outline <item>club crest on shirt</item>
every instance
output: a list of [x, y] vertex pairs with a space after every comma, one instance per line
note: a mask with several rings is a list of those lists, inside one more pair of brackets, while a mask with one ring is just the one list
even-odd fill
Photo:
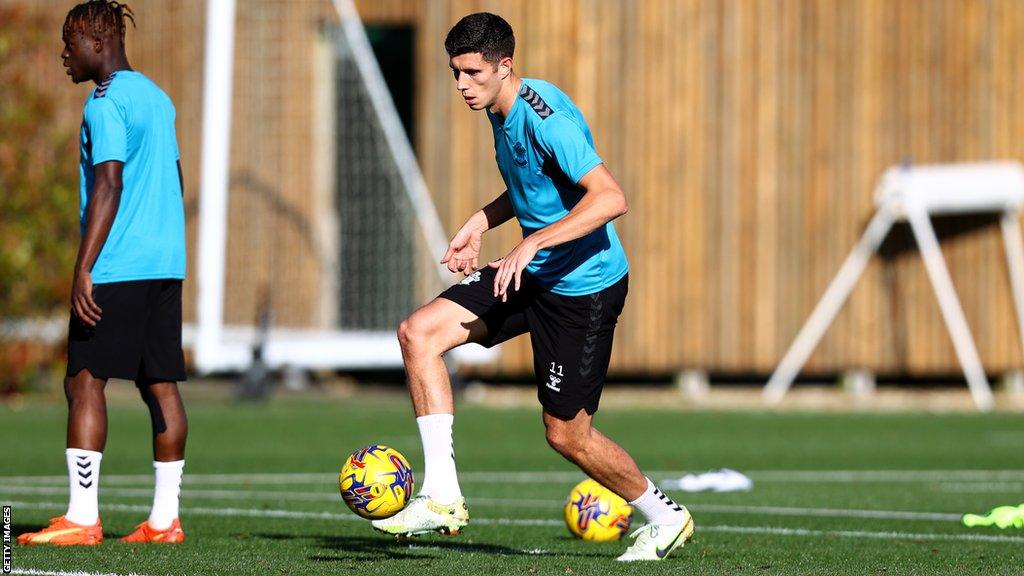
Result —
[[513, 146], [513, 158], [516, 165], [524, 168], [528, 163], [527, 151], [525, 147], [522, 143], [516, 142]]

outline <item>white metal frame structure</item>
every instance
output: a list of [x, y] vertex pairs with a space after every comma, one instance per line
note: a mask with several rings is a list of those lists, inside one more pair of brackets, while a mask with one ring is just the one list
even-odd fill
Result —
[[920, 250], [942, 314], [974, 401], [979, 410], [990, 411], [994, 403], [992, 393], [930, 220], [932, 215], [996, 212], [1002, 213], [1001, 223], [1012, 290], [1021, 338], [1024, 343], [1024, 246], [1019, 219], [1024, 202], [1024, 168], [1017, 162], [980, 163], [901, 167], [891, 167], [882, 175], [875, 193], [876, 212], [858, 243], [845, 261], [764, 388], [764, 397], [771, 404], [781, 400], [849, 296], [873, 253], [878, 250], [894, 223], [900, 220], [908, 221]]
[[[198, 250], [198, 321], [196, 326], [186, 326], [183, 335], [184, 344], [193, 348], [196, 368], [202, 373], [245, 370], [252, 362], [252, 346], [261, 338], [256, 326], [224, 326], [224, 312], [227, 215], [231, 126], [232, 86], [236, 0], [208, 0], [205, 65]], [[391, 98], [352, 0], [334, 0], [344, 38], [354, 52], [390, 152], [396, 158], [403, 183], [424, 238], [432, 253], [444, 254], [448, 242], [412, 149]], [[264, 343], [263, 360], [270, 368], [288, 366], [313, 369], [402, 367], [401, 351], [394, 332], [354, 332], [271, 328]], [[454, 350], [454, 362], [481, 362], [495, 359], [498, 350], [472, 346]], [[444, 266], [437, 264], [437, 273], [446, 285], [452, 277]]]

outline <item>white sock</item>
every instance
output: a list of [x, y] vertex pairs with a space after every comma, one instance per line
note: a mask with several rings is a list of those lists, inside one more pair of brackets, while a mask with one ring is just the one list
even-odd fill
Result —
[[648, 477], [647, 482], [647, 488], [643, 494], [635, 500], [630, 502], [631, 506], [640, 511], [646, 517], [649, 524], [662, 525], [675, 525], [683, 522], [684, 516], [682, 508], [656, 487]]
[[453, 444], [453, 424], [454, 416], [450, 414], [432, 414], [417, 418], [423, 449], [425, 462], [423, 480], [420, 493], [428, 496], [439, 503], [450, 504], [462, 496], [456, 473]]
[[153, 505], [148, 521], [151, 527], [157, 530], [163, 530], [169, 528], [174, 519], [178, 517], [179, 511], [179, 497], [184, 465], [184, 460], [169, 462], [154, 461], [153, 465], [155, 473], [155, 485]]
[[94, 525], [98, 520], [98, 490], [100, 467], [102, 456], [101, 452], [72, 448], [67, 448], [66, 455], [70, 493], [68, 510], [65, 517], [73, 523], [85, 525]]

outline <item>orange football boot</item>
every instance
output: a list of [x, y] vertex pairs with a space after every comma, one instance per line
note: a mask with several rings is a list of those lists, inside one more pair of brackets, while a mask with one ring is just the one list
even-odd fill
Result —
[[134, 532], [120, 539], [121, 542], [128, 543], [148, 543], [171, 544], [179, 544], [185, 542], [185, 535], [181, 527], [179, 519], [175, 518], [169, 527], [163, 530], [157, 530], [151, 527], [148, 520], [138, 525]]
[[82, 546], [97, 545], [101, 543], [103, 539], [102, 527], [99, 518], [94, 525], [82, 525], [71, 522], [64, 516], [50, 519], [50, 525], [40, 531], [21, 534], [18, 538], [19, 544], [30, 545], [46, 544], [64, 546]]

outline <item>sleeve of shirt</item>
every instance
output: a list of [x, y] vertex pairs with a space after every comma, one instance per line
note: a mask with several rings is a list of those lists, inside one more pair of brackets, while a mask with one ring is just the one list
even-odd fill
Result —
[[596, 166], [600, 165], [603, 161], [597, 153], [578, 124], [566, 114], [558, 112], [541, 122], [536, 133], [536, 139], [540, 148], [545, 155], [555, 160], [561, 169], [573, 182], [578, 184], [581, 179]]
[[108, 161], [116, 161], [125, 162], [127, 158], [127, 126], [125, 120], [116, 104], [110, 98], [96, 98], [90, 100], [85, 110], [85, 122], [88, 128], [91, 142], [92, 158], [93, 166]]
[[172, 115], [171, 120], [171, 125], [172, 131], [171, 138], [175, 160], [180, 162], [180, 153], [179, 146], [177, 140], [175, 125], [176, 123], [176, 110], [172, 103], [171, 107], [171, 111]]

